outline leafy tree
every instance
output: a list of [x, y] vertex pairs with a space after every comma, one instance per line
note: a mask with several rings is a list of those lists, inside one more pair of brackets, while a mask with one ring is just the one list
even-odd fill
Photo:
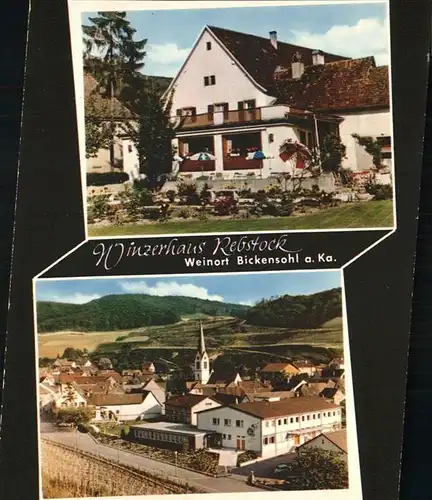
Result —
[[382, 166], [382, 158], [383, 160], [382, 152], [382, 148], [380, 142], [372, 137], [368, 136], [361, 136], [358, 134], [352, 134], [352, 136], [357, 142], [360, 146], [364, 148], [367, 153], [372, 156], [372, 161], [374, 166], [378, 171]]
[[58, 409], [55, 413], [55, 419], [57, 424], [71, 424], [77, 426], [81, 424], [87, 424], [94, 416], [94, 412], [90, 408], [86, 407], [82, 407], [78, 408], [64, 408]]
[[[96, 109], [93, 101], [89, 99], [86, 105], [86, 150], [87, 157], [96, 156], [99, 148], [110, 148], [110, 165], [114, 167], [114, 138], [118, 125], [114, 117], [113, 104], [115, 97], [127, 105], [133, 103], [141, 81], [140, 71], [144, 65], [143, 60], [146, 54], [144, 48], [147, 40], [134, 40], [136, 31], [130, 24], [126, 17], [126, 12], [98, 12], [98, 16], [89, 18], [90, 25], [83, 25], [84, 59], [84, 67], [98, 82], [95, 92], [106, 99], [108, 108], [103, 114], [100, 109]], [[105, 118], [101, 124], [101, 114]]]
[[348, 489], [348, 471], [346, 463], [338, 453], [317, 448], [303, 449], [291, 464], [288, 464], [288, 469], [283, 475], [289, 482], [290, 489], [301, 490], [334, 489]]
[[174, 125], [171, 121], [171, 113], [173, 93], [163, 98], [161, 95], [161, 89], [155, 81], [148, 80], [145, 89], [138, 98], [136, 107], [139, 115], [139, 122], [138, 131], [135, 137], [135, 142], [139, 156], [140, 172], [145, 174], [150, 186], [154, 187], [158, 185], [163, 177], [171, 173], [173, 156], [172, 145], [172, 140], [175, 135]]
[[346, 157], [346, 146], [342, 142], [338, 134], [329, 134], [325, 136], [320, 145], [319, 156], [319, 161], [321, 165], [322, 170], [326, 172], [337, 172], [341, 168], [343, 159]]
[[83, 357], [83, 351], [79, 349], [76, 349], [72, 347], [66, 347], [61, 358], [66, 359], [72, 360], [76, 360], [82, 357]]

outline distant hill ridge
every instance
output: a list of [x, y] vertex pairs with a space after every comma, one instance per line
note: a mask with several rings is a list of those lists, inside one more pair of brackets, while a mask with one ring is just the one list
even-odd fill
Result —
[[339, 288], [308, 295], [293, 296], [289, 295], [262, 300], [254, 306], [250, 306], [182, 296], [156, 296], [144, 294], [127, 294], [107, 295], [84, 304], [77, 304], [42, 301], [37, 301], [37, 315], [38, 329], [40, 333], [66, 330], [89, 331], [109, 331], [131, 329], [155, 325], [169, 325], [179, 322], [182, 316], [197, 314], [205, 314], [211, 316], [229, 316], [245, 319], [248, 324], [262, 326], [292, 328], [315, 328], [334, 318], [342, 316], [341, 292]]
[[44, 332], [71, 329], [82, 331], [101, 331], [120, 330], [145, 326], [171, 324], [180, 321], [182, 316], [194, 314], [204, 314], [214, 316], [225, 316], [244, 317], [248, 306], [182, 296], [156, 296], [144, 294], [121, 294], [117, 295], [107, 295], [84, 304], [76, 304], [41, 301], [37, 303], [38, 332]]

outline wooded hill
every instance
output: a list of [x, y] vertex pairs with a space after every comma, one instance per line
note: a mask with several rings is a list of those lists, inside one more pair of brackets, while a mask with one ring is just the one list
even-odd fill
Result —
[[333, 318], [342, 316], [341, 293], [340, 289], [334, 289], [310, 295], [294, 296], [287, 295], [262, 301], [252, 307], [243, 305], [178, 296], [166, 296], [162, 297], [140, 294], [109, 295], [83, 304], [77, 304], [50, 302], [37, 302], [38, 331], [42, 333], [65, 330], [92, 331], [109, 331], [131, 329], [155, 325], [169, 325], [179, 322], [184, 315], [203, 314], [210, 316], [229, 316], [245, 319], [248, 324], [260, 326], [291, 328], [315, 328]]
[[342, 316], [341, 288], [337, 288], [309, 295], [304, 295], [294, 296], [286, 295], [276, 298], [272, 298], [268, 300], [263, 300], [247, 311], [246, 316], [247, 323], [255, 325], [266, 326], [298, 328], [304, 329], [311, 328], [316, 328], [322, 325], [327, 321], [334, 318]]
[[81, 305], [68, 303], [46, 302], [37, 302], [37, 314], [38, 332], [47, 332], [67, 330], [90, 331], [107, 331], [133, 329], [146, 326], [172, 324], [180, 321], [182, 316], [197, 314], [203, 314], [213, 316], [225, 316], [244, 317], [248, 306], [233, 304], [188, 297], [174, 296], [161, 297], [142, 294], [125, 294], [121, 295], [108, 295]]

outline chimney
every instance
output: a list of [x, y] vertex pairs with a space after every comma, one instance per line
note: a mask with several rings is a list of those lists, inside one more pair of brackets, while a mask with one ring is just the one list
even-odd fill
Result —
[[321, 65], [325, 64], [325, 62], [324, 53], [320, 50], [314, 50], [312, 53], [312, 63], [315, 67], [317, 65]]
[[277, 31], [269, 31], [270, 41], [274, 48], [276, 49], [278, 48], [277, 35]]
[[295, 79], [300, 79], [304, 72], [304, 65], [301, 54], [298, 50], [294, 55], [292, 59], [292, 78]]

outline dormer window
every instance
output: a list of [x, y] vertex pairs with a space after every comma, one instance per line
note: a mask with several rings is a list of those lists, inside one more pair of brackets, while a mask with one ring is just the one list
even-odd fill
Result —
[[207, 51], [211, 50], [212, 47], [211, 42], [206, 42], [206, 47]]

